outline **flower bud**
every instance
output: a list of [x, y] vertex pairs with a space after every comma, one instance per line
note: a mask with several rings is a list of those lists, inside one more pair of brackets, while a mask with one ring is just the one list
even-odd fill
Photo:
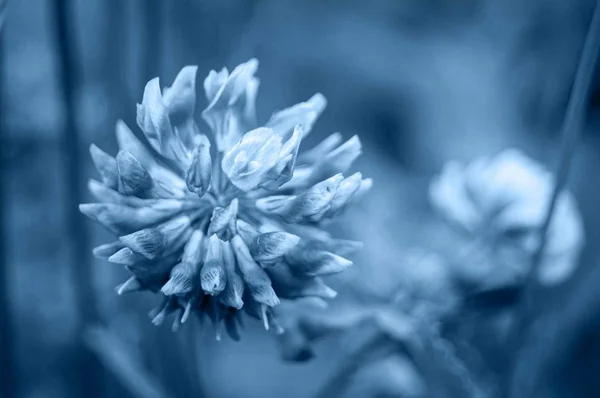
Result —
[[139, 291], [143, 289], [143, 286], [139, 279], [134, 276], [130, 278], [127, 281], [120, 285], [116, 288], [117, 292], [118, 295], [122, 295], [127, 293]]
[[147, 171], [133, 155], [126, 151], [120, 150], [116, 159], [118, 171], [118, 186], [119, 192], [123, 194], [141, 197], [146, 195], [153, 186], [153, 182], [151, 177]]
[[302, 244], [290, 252], [285, 258], [293, 272], [299, 275], [307, 275], [311, 276], [324, 275], [338, 273], [353, 265], [352, 261], [333, 253], [313, 247], [309, 244]]
[[291, 251], [298, 243], [300, 239], [298, 236], [284, 232], [272, 232], [258, 235], [252, 242], [249, 248], [253, 258], [257, 261], [263, 263], [272, 263]]
[[211, 182], [212, 170], [212, 161], [210, 153], [210, 144], [206, 136], [202, 135], [199, 139], [200, 142], [194, 151], [192, 157], [192, 162], [187, 172], [186, 182], [189, 190], [196, 193], [201, 197], [205, 194], [209, 187]]
[[170, 277], [166, 284], [161, 289], [162, 293], [168, 296], [173, 295], [183, 295], [192, 291], [195, 287], [198, 275], [197, 271], [198, 267], [196, 265], [186, 262], [181, 262], [173, 267], [170, 273]]
[[98, 246], [93, 249], [93, 254], [95, 258], [102, 259], [107, 259], [114, 254], [123, 248], [124, 248], [124, 244], [120, 241], [116, 241], [111, 243]]
[[231, 243], [237, 259], [239, 269], [242, 273], [242, 277], [248, 286], [250, 294], [254, 300], [272, 307], [280, 303], [271, 285], [271, 281], [266, 273], [252, 258], [246, 245], [238, 234], [232, 238]]
[[177, 126], [183, 124], [194, 117], [196, 102], [196, 80], [197, 66], [186, 66], [178, 73], [171, 87], [164, 89], [163, 97], [164, 103], [169, 113], [170, 119], [172, 124]]
[[212, 235], [208, 240], [207, 249], [203, 267], [202, 267], [200, 276], [202, 289], [208, 294], [213, 295], [217, 295], [223, 291], [227, 282], [222, 249], [222, 242], [216, 235]]
[[244, 282], [236, 270], [236, 262], [234, 253], [229, 242], [224, 242], [223, 247], [223, 261], [226, 273], [227, 284], [226, 284], [225, 289], [220, 295], [220, 301], [225, 305], [232, 308], [241, 309], [244, 304], [242, 299], [244, 291]]
[[327, 217], [331, 217], [339, 212], [348, 204], [355, 194], [360, 188], [362, 180], [362, 175], [359, 171], [351, 176], [344, 179], [337, 188], [336, 193], [330, 204], [330, 208], [327, 213]]
[[176, 250], [182, 246], [189, 235], [190, 217], [183, 215], [168, 221], [154, 228], [149, 228], [121, 237], [120, 240], [128, 247], [135, 252], [141, 254], [149, 259], [153, 259], [162, 254], [167, 250], [171, 251]]
[[118, 180], [117, 163], [114, 158], [103, 151], [95, 145], [91, 143], [89, 150], [94, 164], [96, 169], [100, 175], [104, 184], [105, 185], [110, 188], [115, 189], [117, 188]]

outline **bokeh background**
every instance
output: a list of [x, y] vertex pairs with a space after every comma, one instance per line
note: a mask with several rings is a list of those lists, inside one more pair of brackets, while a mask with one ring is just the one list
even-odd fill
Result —
[[[315, 92], [322, 92], [330, 101], [307, 146], [336, 131], [360, 136], [365, 150], [356, 168], [376, 181], [373, 190], [355, 212], [348, 213], [336, 227], [345, 237], [365, 241], [365, 248], [353, 270], [335, 280], [341, 302], [353, 294], [350, 288], [357, 280], [369, 280], [377, 291], [406, 247], [432, 244], [435, 227], [426, 199], [428, 182], [446, 161], [496, 153], [507, 147], [521, 147], [533, 158], [553, 168], [560, 150], [559, 130], [595, 1], [591, 0], [219, 0], [0, 0], [0, 137], [0, 396], [8, 398], [127, 397], [310, 397], [338, 363], [344, 345], [353, 341], [324, 340], [317, 347], [318, 359], [304, 364], [281, 363], [276, 341], [257, 324], [249, 321], [242, 342], [215, 342], [209, 326], [188, 325], [174, 335], [168, 326], [155, 328], [145, 316], [158, 299], [149, 294], [118, 297], [112, 288], [126, 278], [126, 270], [91, 257], [91, 247], [106, 241], [108, 234], [79, 214], [77, 204], [90, 200], [84, 183], [95, 175], [87, 149], [92, 142], [111, 153], [117, 152], [113, 128], [118, 117], [135, 127], [135, 104], [141, 100], [145, 82], [158, 75], [166, 85], [184, 65], [199, 65], [199, 80], [212, 69], [230, 68], [253, 57], [260, 59], [258, 112], [263, 121], [274, 111], [307, 99]], [[587, 243], [577, 275], [561, 288], [547, 291], [541, 300], [543, 331], [531, 349], [516, 354], [531, 362], [531, 370], [555, 397], [600, 396], [596, 372], [600, 369], [600, 250], [600, 192], [597, 176], [600, 165], [600, 78], [596, 77], [585, 127], [568, 183], [584, 216]]]

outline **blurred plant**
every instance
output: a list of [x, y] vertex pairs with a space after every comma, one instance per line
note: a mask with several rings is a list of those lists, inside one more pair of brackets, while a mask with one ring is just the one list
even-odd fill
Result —
[[[414, 249], [408, 251], [390, 277], [399, 281], [395, 292], [382, 292], [380, 299], [360, 304], [347, 303], [344, 308], [314, 310], [314, 306], [296, 307], [286, 310], [281, 319], [285, 331], [279, 338], [284, 360], [304, 361], [314, 357], [313, 343], [335, 334], [348, 339], [348, 346], [352, 348], [319, 393], [317, 397], [352, 397], [389, 396], [416, 397], [433, 396], [437, 397], [482, 396], [483, 390], [471, 377], [467, 369], [455, 352], [453, 344], [442, 336], [440, 325], [443, 319], [453, 313], [460, 299], [447, 265], [443, 259], [435, 254], [424, 250]], [[387, 375], [385, 382], [374, 372], [368, 369], [377, 369]]]
[[[518, 150], [507, 150], [492, 158], [481, 157], [466, 165], [453, 162], [446, 164], [440, 175], [430, 185], [430, 197], [433, 207], [441, 213], [448, 222], [466, 232], [471, 239], [460, 255], [456, 271], [460, 276], [480, 289], [523, 283], [531, 268], [531, 258], [540, 245], [540, 231], [544, 223], [555, 185], [553, 176], [540, 165], [528, 158]], [[570, 192], [564, 191], [560, 193], [548, 232], [536, 278], [544, 285], [554, 285], [563, 282], [572, 275], [577, 265], [580, 252], [584, 242], [584, 235], [581, 217], [574, 199]]]
[[157, 77], [146, 84], [142, 103], [137, 105], [137, 122], [150, 146], [144, 145], [122, 121], [117, 122], [116, 132], [120, 150], [115, 159], [92, 144], [91, 156], [103, 182], [90, 181], [89, 189], [101, 203], [81, 204], [81, 211], [117, 235], [120, 239], [93, 249], [96, 256], [124, 266], [134, 275], [117, 289], [119, 294], [141, 290], [162, 292], [163, 302], [149, 314], [156, 325], [162, 323], [167, 315], [176, 311], [174, 330], [193, 313], [211, 318], [220, 339], [219, 326], [223, 321], [229, 336], [239, 339], [240, 309], [281, 331], [274, 309], [282, 300], [308, 297], [331, 298], [337, 294], [323, 282], [320, 276], [340, 272], [353, 263], [345, 257], [361, 247], [359, 242], [334, 239], [320, 226], [342, 212], [371, 188], [371, 181], [356, 173], [348, 177], [342, 176], [361, 153], [361, 143], [356, 136], [343, 143], [340, 133], [333, 134], [311, 150], [299, 155], [298, 148], [327, 104], [324, 96], [318, 93], [305, 102], [274, 113], [262, 127], [256, 127], [255, 103], [259, 82], [255, 75], [259, 62], [253, 59], [232, 70], [211, 71], [203, 83], [209, 105], [201, 114], [214, 135], [216, 150], [211, 151], [211, 143], [194, 122], [196, 66], [183, 67], [172, 86], [161, 90]]

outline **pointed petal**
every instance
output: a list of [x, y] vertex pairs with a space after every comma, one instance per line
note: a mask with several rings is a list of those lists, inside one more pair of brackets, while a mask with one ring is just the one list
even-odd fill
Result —
[[115, 159], [103, 151], [95, 145], [91, 143], [89, 150], [94, 164], [96, 169], [100, 175], [104, 184], [108, 187], [113, 189], [117, 187], [118, 180], [117, 177], [117, 164]]
[[280, 303], [272, 287], [270, 279], [264, 270], [257, 264], [253, 260], [246, 245], [238, 234], [231, 239], [232, 247], [237, 259], [238, 266], [243, 278], [247, 285], [252, 298], [258, 302], [272, 307]]

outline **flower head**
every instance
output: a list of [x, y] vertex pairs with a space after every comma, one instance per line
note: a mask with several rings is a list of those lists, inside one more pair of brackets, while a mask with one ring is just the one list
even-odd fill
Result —
[[196, 98], [195, 83], [197, 67], [182, 68], [171, 87], [161, 90], [157, 77], [146, 85], [142, 102], [137, 108], [137, 122], [149, 145], [143, 144], [123, 122], [117, 122], [116, 133], [120, 149], [115, 158], [93, 145], [89, 149], [102, 182], [91, 180], [88, 187], [100, 203], [80, 204], [81, 211], [113, 232], [119, 239], [94, 249], [94, 255], [125, 266], [134, 275], [117, 289], [119, 294], [141, 290], [150, 290], [163, 295], [163, 302], [150, 314], [157, 325], [171, 313], [176, 313], [174, 328], [186, 321], [191, 313], [211, 318], [217, 330], [222, 323], [233, 338], [239, 338], [239, 309], [263, 320], [265, 327], [279, 327], [273, 309], [281, 300], [309, 297], [332, 298], [336, 293], [323, 282], [321, 276], [339, 272], [353, 264], [344, 257], [361, 246], [356, 242], [334, 239], [320, 227], [321, 222], [331, 219], [360, 198], [371, 187], [371, 180], [362, 178], [361, 173], [343, 176], [361, 152], [361, 143], [355, 136], [343, 144], [339, 134], [333, 134], [312, 150], [299, 155], [299, 146], [326, 105], [325, 98], [319, 93], [307, 101], [275, 113], [263, 126], [256, 126], [255, 104], [259, 80], [254, 76], [259, 62], [253, 59], [237, 67], [230, 73], [225, 68], [219, 72], [211, 71], [203, 84], [209, 105], [201, 114], [212, 131], [216, 146], [199, 129], [194, 120]]
[[[531, 256], [539, 244], [539, 231], [543, 223], [554, 187], [554, 177], [541, 166], [517, 150], [512, 149], [503, 152], [493, 158], [479, 158], [465, 166], [455, 162], [446, 164], [440, 176], [434, 179], [430, 188], [430, 199], [434, 207], [451, 223], [472, 235], [476, 235], [490, 253], [504, 263], [502, 269], [486, 269], [481, 262], [475, 277], [482, 283], [490, 278], [502, 279], [502, 283], [518, 283], [528, 271]], [[560, 195], [549, 228], [538, 279], [545, 284], [555, 284], [563, 281], [571, 275], [575, 268], [584, 237], [581, 217], [571, 192], [564, 191]]]

